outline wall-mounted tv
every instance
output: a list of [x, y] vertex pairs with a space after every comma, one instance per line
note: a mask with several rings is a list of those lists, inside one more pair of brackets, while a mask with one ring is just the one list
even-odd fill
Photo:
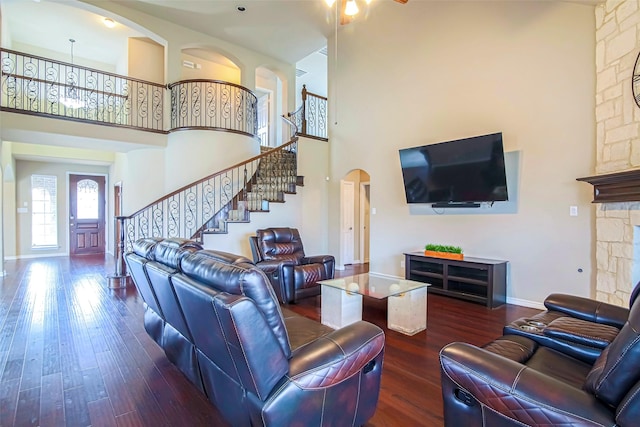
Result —
[[467, 206], [478, 207], [480, 202], [508, 201], [502, 133], [485, 135], [409, 148], [399, 150], [403, 178], [407, 203], [428, 203], [439, 206]]

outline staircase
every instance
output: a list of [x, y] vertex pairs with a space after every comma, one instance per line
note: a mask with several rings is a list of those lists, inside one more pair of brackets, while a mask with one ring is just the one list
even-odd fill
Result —
[[210, 220], [202, 230], [202, 234], [220, 234], [228, 232], [228, 223], [250, 223], [250, 212], [269, 212], [269, 203], [285, 203], [285, 194], [296, 194], [296, 185], [303, 185], [303, 178], [296, 176], [297, 162], [297, 153], [292, 151], [284, 150], [273, 151], [262, 146], [263, 154], [260, 159], [256, 172], [247, 183], [244, 194], [240, 193], [235, 202], [228, 205], [229, 209], [222, 209]]
[[249, 223], [251, 212], [269, 212], [269, 203], [285, 203], [285, 194], [296, 194], [296, 185], [303, 185], [302, 177], [297, 177], [297, 137], [293, 137], [290, 142], [264, 152], [258, 156], [192, 183], [152, 203], [128, 217], [118, 217], [121, 228], [121, 247], [125, 252], [131, 250], [133, 242], [144, 237], [175, 237], [186, 238], [202, 241], [204, 234], [215, 234], [228, 233], [230, 223]]

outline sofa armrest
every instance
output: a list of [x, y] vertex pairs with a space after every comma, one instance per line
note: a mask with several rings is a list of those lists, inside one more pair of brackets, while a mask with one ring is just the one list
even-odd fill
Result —
[[456, 342], [444, 347], [440, 353], [440, 358], [443, 386], [443, 397], [445, 408], [445, 421], [455, 420], [457, 415], [452, 412], [465, 412], [469, 408], [484, 406], [501, 415], [529, 426], [537, 420], [543, 420], [550, 425], [563, 425], [580, 424], [587, 420], [592, 420], [594, 424], [611, 425], [614, 417], [612, 410], [585, 391], [529, 368], [525, 365], [469, 344]]
[[563, 294], [551, 294], [545, 299], [544, 304], [547, 309], [564, 313], [573, 317], [584, 320], [622, 328], [626, 322], [630, 311], [626, 308], [594, 300], [578, 296]]
[[331, 255], [315, 255], [317, 256], [304, 257], [301, 261], [301, 263], [306, 264], [310, 264], [314, 263], [323, 264], [325, 270], [326, 278], [333, 278], [335, 273], [335, 257]]
[[314, 389], [328, 387], [341, 382], [362, 370], [365, 375], [381, 375], [382, 360], [377, 361], [373, 360], [383, 353], [385, 339], [384, 332], [378, 327], [368, 322], [360, 321], [337, 330], [306, 345], [295, 351], [290, 360], [289, 371], [289, 379], [302, 389]]
[[268, 277], [275, 291], [280, 303], [287, 304], [291, 301], [294, 294], [294, 288], [293, 271], [295, 264], [294, 262], [286, 262], [275, 260], [266, 260], [254, 264], [263, 271]]

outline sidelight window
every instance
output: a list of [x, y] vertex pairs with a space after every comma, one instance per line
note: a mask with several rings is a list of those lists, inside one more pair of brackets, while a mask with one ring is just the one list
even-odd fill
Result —
[[31, 202], [32, 210], [32, 247], [49, 247], [58, 245], [57, 220], [57, 177], [46, 175], [31, 175], [31, 190], [32, 198]]

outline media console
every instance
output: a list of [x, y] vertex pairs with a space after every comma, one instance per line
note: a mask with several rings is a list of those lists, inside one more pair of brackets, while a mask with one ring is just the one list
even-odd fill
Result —
[[495, 308], [506, 303], [506, 271], [507, 261], [471, 257], [467, 257], [463, 260], [455, 260], [426, 256], [421, 252], [405, 253], [405, 278], [407, 279], [431, 284], [427, 292], [445, 295], [484, 304], [490, 308]]

